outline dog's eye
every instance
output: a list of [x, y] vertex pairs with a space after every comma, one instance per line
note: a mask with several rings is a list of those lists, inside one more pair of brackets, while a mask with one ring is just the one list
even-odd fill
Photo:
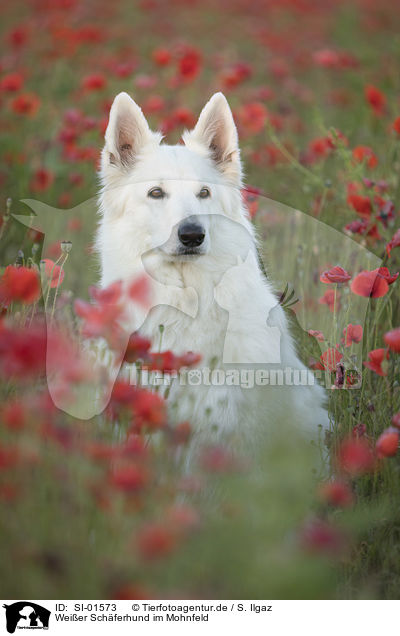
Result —
[[154, 199], [161, 199], [165, 197], [165, 192], [161, 189], [163, 188], [155, 187], [148, 191], [148, 193], [147, 196]]
[[210, 190], [206, 187], [203, 187], [200, 191], [198, 195], [199, 198], [203, 199], [207, 198], [211, 196]]

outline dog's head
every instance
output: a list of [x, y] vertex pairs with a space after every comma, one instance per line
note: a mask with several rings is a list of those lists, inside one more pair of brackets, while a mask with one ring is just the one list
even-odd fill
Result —
[[237, 131], [230, 108], [222, 93], [215, 94], [205, 106], [194, 129], [183, 134], [183, 144], [172, 146], [161, 143], [162, 135], [151, 130], [140, 108], [126, 93], [119, 93], [112, 105], [102, 154], [101, 175], [103, 186], [101, 201], [104, 217], [114, 221], [124, 232], [123, 249], [129, 249], [129, 241], [140, 242], [142, 251], [158, 248], [161, 254], [170, 261], [191, 260], [210, 252], [213, 231], [213, 215], [227, 217], [234, 221], [243, 222], [245, 215], [240, 197], [241, 171]]

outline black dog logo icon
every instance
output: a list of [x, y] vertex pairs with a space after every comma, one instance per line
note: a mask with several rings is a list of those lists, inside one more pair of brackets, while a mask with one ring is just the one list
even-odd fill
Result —
[[30, 601], [21, 601], [8, 605], [4, 604], [3, 606], [6, 610], [6, 623], [7, 631], [12, 634], [15, 632], [16, 628], [29, 629], [48, 629], [49, 621], [51, 612], [45, 608], [37, 604]]

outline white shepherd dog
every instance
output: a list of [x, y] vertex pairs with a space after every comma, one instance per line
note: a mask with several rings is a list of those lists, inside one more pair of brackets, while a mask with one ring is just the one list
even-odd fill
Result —
[[[278, 304], [271, 284], [260, 269], [254, 230], [241, 197], [242, 173], [237, 132], [230, 108], [222, 93], [215, 94], [205, 106], [194, 129], [183, 134], [183, 145], [163, 145], [161, 133], [151, 131], [141, 110], [128, 94], [120, 93], [113, 101], [102, 154], [100, 207], [101, 217], [97, 237], [97, 246], [101, 260], [101, 285], [106, 286], [117, 280], [130, 281], [136, 276], [146, 274], [152, 283], [153, 307], [149, 314], [132, 320], [126, 327], [131, 333], [138, 330], [153, 341], [153, 350], [158, 351], [162, 324], [162, 349], [181, 354], [192, 351], [203, 355], [196, 371], [197, 379], [183, 386], [177, 381], [173, 381], [170, 394], [171, 416], [178, 421], [189, 420], [199, 437], [207, 440], [216, 431], [233, 433], [254, 431], [255, 426], [273, 430], [284, 421], [296, 424], [305, 431], [317, 434], [318, 426], [327, 427], [328, 417], [323, 407], [324, 393], [319, 385], [293, 386], [292, 380], [284, 386], [274, 386], [266, 382], [267, 368], [308, 372], [296, 354], [284, 311]], [[258, 383], [234, 382], [235, 372], [248, 380], [250, 369], [259, 370]], [[212, 382], [207, 374], [199, 377], [205, 368], [219, 370], [218, 381]], [[221, 381], [221, 371], [226, 373], [226, 379]], [[273, 320], [267, 323], [272, 309]]]

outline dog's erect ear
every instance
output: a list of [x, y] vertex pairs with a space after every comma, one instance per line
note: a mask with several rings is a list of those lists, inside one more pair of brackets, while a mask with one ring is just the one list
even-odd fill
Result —
[[109, 164], [114, 165], [124, 168], [129, 168], [134, 164], [135, 158], [142, 148], [147, 144], [151, 142], [158, 144], [161, 139], [160, 135], [151, 131], [141, 109], [127, 93], [122, 92], [116, 96], [111, 107], [108, 126], [105, 135], [105, 146], [103, 151], [102, 160], [103, 169], [106, 169]]
[[237, 184], [241, 182], [241, 169], [240, 156], [237, 131], [229, 105], [224, 95], [220, 92], [214, 94], [202, 110], [195, 128], [191, 131], [187, 131], [183, 136], [183, 140], [186, 146], [201, 153], [205, 148], [220, 170], [229, 178]]

